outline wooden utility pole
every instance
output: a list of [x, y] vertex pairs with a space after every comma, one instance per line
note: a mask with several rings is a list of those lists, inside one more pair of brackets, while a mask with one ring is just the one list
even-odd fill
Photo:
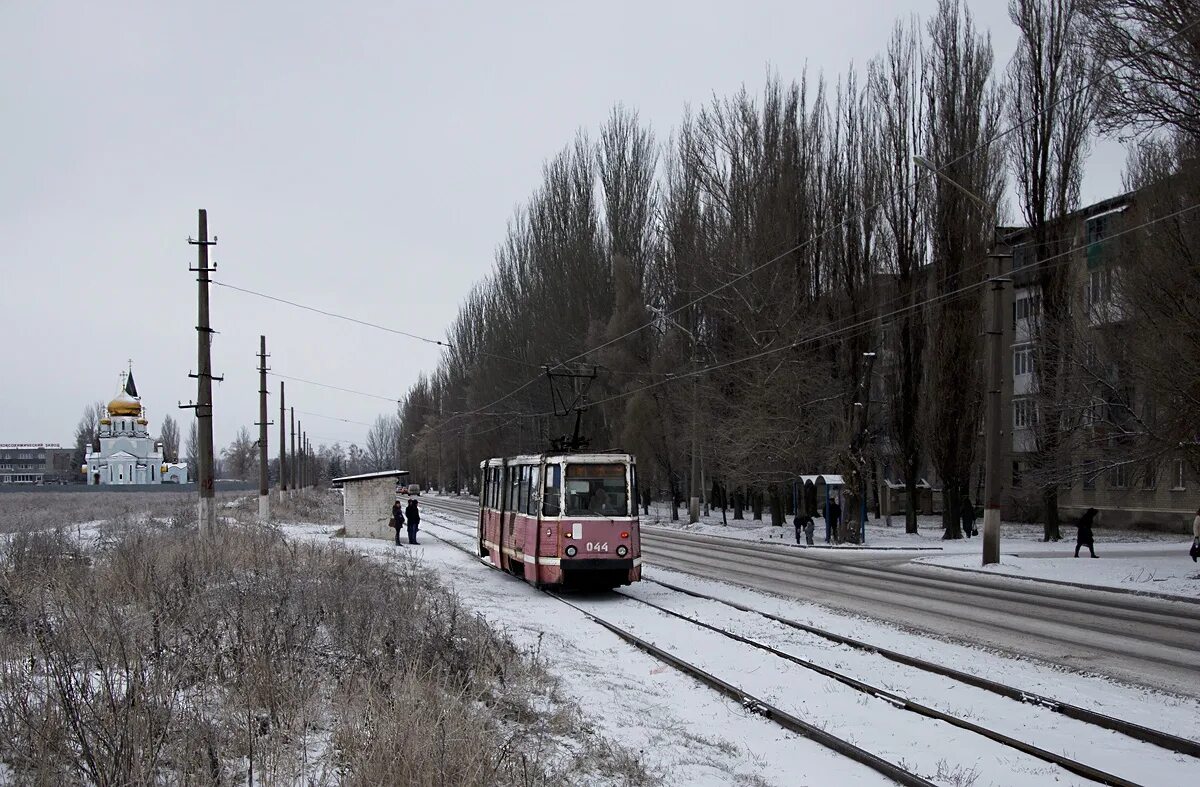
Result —
[[279, 477], [280, 503], [284, 499], [288, 486], [287, 440], [286, 427], [287, 427], [285, 407], [285, 384], [281, 379], [280, 383], [279, 442]]
[[208, 247], [217, 243], [216, 235], [210, 242], [207, 233], [207, 211], [201, 208], [198, 212], [198, 239], [188, 238], [188, 244], [197, 246], [198, 254], [197, 267], [188, 269], [197, 273], [198, 291], [198, 315], [196, 329], [198, 336], [198, 371], [188, 376], [197, 380], [197, 401], [179, 407], [193, 409], [197, 420], [198, 464], [197, 473], [199, 530], [203, 534], [211, 534], [215, 530], [216, 522], [214, 466], [212, 380], [224, 380], [211, 374], [211, 336], [213, 331], [210, 325], [209, 308], [209, 272], [216, 269], [215, 263], [210, 269]]
[[259, 370], [260, 385], [259, 394], [259, 454], [259, 500], [258, 513], [260, 522], [268, 522], [270, 517], [269, 504], [268, 429], [272, 422], [268, 421], [266, 376], [267, 372], [266, 361], [268, 356], [266, 352], [265, 336], [260, 335]]
[[290, 460], [289, 464], [290, 474], [290, 487], [293, 492], [298, 488], [298, 466], [296, 450], [296, 424], [294, 407], [289, 407], [290, 421]]
[[1002, 278], [1002, 262], [1011, 256], [994, 252], [989, 255], [989, 276], [991, 280], [991, 326], [988, 332], [988, 359], [985, 434], [985, 502], [983, 526], [982, 565], [1000, 563], [1001, 502], [1004, 443], [1009, 431], [1003, 428], [1004, 422], [1001, 410], [1001, 400], [1004, 364], [1003, 332], [1004, 318], [1004, 289], [1009, 279]]

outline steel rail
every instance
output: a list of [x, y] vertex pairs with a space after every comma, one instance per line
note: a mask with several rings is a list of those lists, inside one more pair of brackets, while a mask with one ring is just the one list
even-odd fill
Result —
[[750, 646], [839, 682], [869, 696], [879, 699], [895, 707], [946, 723], [1059, 766], [1071, 772], [1097, 782], [1118, 787], [1139, 787], [1137, 783], [1039, 747], [1021, 740], [952, 715], [910, 699], [900, 694], [878, 687], [755, 640], [704, 622], [649, 601], [617, 591], [619, 595], [743, 644]]
[[[790, 731], [803, 736], [833, 751], [870, 768], [906, 787], [934, 787], [934, 783], [793, 715], [766, 701], [745, 692], [731, 684], [614, 624], [602, 619], [553, 592], [541, 591], [550, 597], [576, 610], [589, 620], [660, 661], [695, 679], [712, 689], [734, 700], [750, 711], [765, 718]], [[426, 534], [478, 560], [469, 549], [432, 533]], [[438, 522], [435, 526], [446, 527]]]
[[694, 597], [723, 604], [740, 611], [758, 615], [798, 630], [859, 650], [877, 654], [889, 660], [935, 674], [1024, 703], [1034, 704], [1076, 720], [1116, 732], [1179, 753], [1200, 758], [1200, 742], [1177, 736], [1074, 705], [1030, 691], [1009, 686], [995, 681], [839, 634], [741, 604], [643, 576], [643, 581]]
[[655, 584], [697, 598], [723, 604], [740, 611], [758, 615], [809, 634], [863, 651], [877, 654], [891, 661], [945, 677], [1023, 703], [1037, 705], [1072, 719], [1115, 732], [1178, 753], [1200, 758], [1200, 742], [1147, 727], [1033, 692], [1006, 685], [995, 681], [839, 634], [741, 604], [643, 576], [641, 581]]

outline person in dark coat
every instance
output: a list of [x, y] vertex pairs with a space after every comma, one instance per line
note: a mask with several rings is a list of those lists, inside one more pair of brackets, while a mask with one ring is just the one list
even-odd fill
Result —
[[410, 544], [417, 544], [416, 535], [419, 528], [420, 517], [419, 513], [417, 500], [411, 497], [405, 511], [407, 519], [407, 531]]
[[1094, 548], [1094, 540], [1092, 527], [1098, 512], [1095, 508], [1089, 508], [1080, 519], [1077, 524], [1077, 541], [1075, 551], [1075, 558], [1079, 557], [1080, 548], [1086, 545], [1088, 548], [1092, 558], [1097, 558]]
[[[835, 542], [840, 541], [839, 532], [839, 527], [841, 523], [841, 507], [836, 498], [830, 501], [828, 508], [828, 520], [827, 527]], [[829, 539], [827, 536], [827, 543]]]
[[960, 519], [964, 536], [968, 538], [978, 534], [975, 524], [975, 509], [969, 495], [964, 492], [961, 501]]
[[391, 525], [394, 529], [395, 541], [395, 545], [401, 545], [400, 536], [400, 529], [405, 525], [404, 509], [401, 501], [398, 497], [394, 502], [391, 512], [392, 520]]

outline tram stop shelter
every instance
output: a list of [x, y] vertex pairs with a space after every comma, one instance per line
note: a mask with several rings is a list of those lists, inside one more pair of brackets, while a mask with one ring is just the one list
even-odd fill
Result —
[[[836, 474], [800, 475], [803, 486], [802, 498], [804, 502], [803, 508], [809, 516], [823, 516], [826, 527], [826, 534], [825, 539], [828, 543], [832, 537], [832, 530], [829, 518], [829, 505], [832, 500], [839, 497], [844, 486], [843, 476]], [[843, 517], [848, 516], [848, 512], [843, 511]]]
[[343, 495], [343, 507], [345, 535], [349, 537], [359, 537], [393, 539], [393, 533], [389, 525], [392, 505], [396, 499], [398, 480], [410, 474], [406, 470], [388, 470], [378, 472], [341, 477], [332, 479], [333, 486], [341, 488]]

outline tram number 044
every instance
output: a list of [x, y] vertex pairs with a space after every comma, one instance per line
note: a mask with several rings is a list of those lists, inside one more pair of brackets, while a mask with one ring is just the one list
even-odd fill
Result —
[[609, 546], [608, 542], [586, 542], [585, 547], [588, 552], [609, 552]]

